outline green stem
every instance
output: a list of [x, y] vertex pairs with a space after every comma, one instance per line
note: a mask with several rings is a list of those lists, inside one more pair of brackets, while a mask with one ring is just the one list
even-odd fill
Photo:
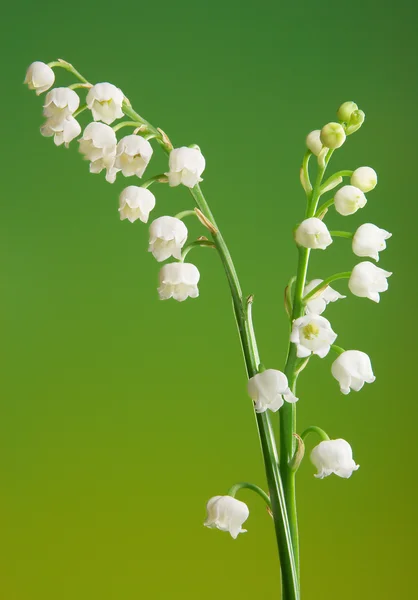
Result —
[[345, 352], [345, 349], [339, 346], [335, 345], [331, 345], [331, 349], [338, 355], [340, 355]]
[[303, 441], [305, 440], [307, 436], [311, 433], [315, 433], [316, 434], [320, 437], [322, 441], [329, 441], [330, 439], [327, 433], [322, 429], [316, 426], [310, 426], [304, 430], [300, 437], [301, 437]]
[[180, 219], [180, 220], [188, 216], [197, 216], [195, 211], [193, 210], [185, 210], [180, 212], [175, 215], [175, 218]]
[[317, 218], [321, 216], [322, 214], [328, 210], [328, 208], [334, 204], [334, 198], [332, 198], [323, 203], [315, 213], [313, 216], [314, 216]]
[[328, 178], [321, 186], [321, 191], [327, 187], [331, 182], [340, 177], [351, 177], [354, 171], [350, 170], [342, 170], [337, 172]]
[[188, 253], [193, 249], [197, 247], [206, 247], [215, 248], [215, 244], [212, 242], [208, 240], [196, 240], [187, 245], [182, 251], [181, 262], [185, 262], [184, 261]]
[[350, 278], [351, 274], [351, 270], [346, 272], [341, 272], [333, 275], [325, 279], [308, 293], [304, 296], [302, 300], [303, 304], [305, 304], [314, 296], [328, 285], [334, 281], [341, 279], [345, 279]]
[[91, 85], [73, 66], [73, 65], [64, 60], [60, 59], [58, 61], [54, 61], [47, 64], [51, 68], [62, 68], [66, 70], [71, 73], [83, 83]]
[[125, 127], [138, 127], [143, 125], [143, 124], [137, 121], [123, 121], [112, 127], [113, 131], [116, 132], [122, 128]]
[[241, 482], [232, 486], [226, 494], [232, 497], [235, 497], [238, 491], [242, 489], [248, 489], [253, 491], [256, 493], [262, 498], [269, 508], [271, 508], [271, 502], [267, 493], [258, 486], [254, 484], [246, 482]]
[[142, 183], [140, 187], [142, 187], [146, 189], [154, 183], [167, 183], [168, 181], [168, 177], [164, 174], [160, 174], [152, 177]]
[[85, 104], [81, 106], [73, 113], [73, 117], [75, 118], [80, 114], [86, 110], [88, 108], [86, 104]]
[[354, 233], [350, 232], [342, 231], [331, 231], [329, 232], [332, 237], [340, 237], [344, 238], [351, 239], [354, 237]]

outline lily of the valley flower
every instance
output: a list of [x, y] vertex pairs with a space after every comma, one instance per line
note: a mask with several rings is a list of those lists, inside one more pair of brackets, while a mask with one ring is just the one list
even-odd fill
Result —
[[248, 518], [249, 514], [249, 510], [246, 504], [230, 496], [215, 496], [208, 501], [207, 506], [207, 516], [204, 525], [209, 528], [216, 528], [222, 531], [229, 532], [233, 539], [236, 539], [239, 534], [247, 531], [241, 527]]
[[200, 150], [196, 148], [181, 147], [171, 151], [169, 159], [169, 172], [165, 174], [168, 176], [169, 185], [173, 187], [182, 184], [187, 187], [192, 188], [198, 183], [202, 181], [201, 175], [205, 168], [205, 160]]
[[367, 202], [367, 200], [363, 192], [358, 188], [352, 185], [346, 185], [339, 189], [336, 194], [334, 200], [336, 210], [340, 215], [346, 216], [354, 214], [357, 210], [364, 207]]
[[[323, 313], [329, 303], [337, 301], [337, 300], [346, 298], [346, 296], [342, 295], [328, 285], [318, 294], [306, 303], [306, 313], [319, 315]], [[314, 279], [305, 286], [303, 294], [305, 296], [320, 284], [324, 280], [320, 279]]]
[[152, 156], [153, 152], [151, 144], [141, 136], [135, 135], [128, 135], [121, 139], [117, 145], [115, 166], [120, 170], [124, 176], [131, 176], [136, 175], [141, 178]]
[[117, 170], [115, 167], [116, 149], [116, 135], [112, 128], [107, 125], [101, 123], [91, 122], [85, 129], [82, 137], [79, 141], [80, 145], [79, 150], [84, 155], [85, 159], [91, 161], [90, 168], [90, 173], [99, 173], [106, 168], [106, 180], [111, 183], [115, 181]]
[[129, 186], [123, 190], [119, 197], [119, 207], [120, 219], [123, 220], [127, 219], [132, 223], [138, 219], [144, 223], [148, 222], [150, 212], [154, 209], [156, 203], [154, 195], [147, 189], [136, 186]]
[[344, 351], [334, 362], [331, 368], [332, 376], [339, 382], [341, 393], [348, 394], [350, 390], [357, 391], [361, 390], [365, 383], [373, 383], [376, 379], [373, 373], [371, 362], [369, 356], [363, 352], [355, 350]]
[[320, 135], [320, 139], [323, 145], [331, 149], [336, 149], [342, 146], [346, 139], [346, 135], [344, 129], [340, 123], [331, 122], [324, 126], [321, 131]]
[[199, 295], [198, 284], [200, 278], [200, 274], [196, 266], [190, 263], [179, 263], [170, 263], [163, 266], [160, 271], [159, 276], [160, 286], [158, 289], [159, 296], [161, 300], [172, 298], [180, 302], [185, 301], [188, 297], [195, 298]]
[[81, 134], [81, 127], [77, 120], [71, 116], [64, 119], [56, 121], [55, 119], [48, 119], [40, 129], [41, 133], [44, 137], [50, 137], [54, 136], [54, 143], [58, 146], [63, 144], [68, 148], [70, 142]]
[[386, 291], [388, 288], [387, 278], [393, 274], [380, 268], [368, 261], [364, 261], [355, 266], [348, 281], [348, 286], [351, 292], [356, 296], [368, 298], [378, 303], [380, 300], [380, 293]]
[[268, 409], [275, 412], [281, 408], [285, 401], [293, 403], [298, 400], [291, 391], [288, 386], [288, 381], [286, 375], [279, 370], [271, 369], [267, 369], [249, 379], [247, 388], [249, 395], [255, 404], [255, 412], [260, 413], [264, 412]]
[[109, 125], [115, 120], [123, 117], [122, 105], [124, 97], [124, 95], [122, 91], [111, 83], [105, 82], [103, 83], [99, 83], [91, 87], [87, 95], [86, 100], [87, 107], [92, 111], [94, 121], [102, 121]]
[[370, 257], [379, 262], [379, 252], [382, 251], [386, 248], [386, 244], [385, 240], [389, 239], [393, 235], [385, 230], [380, 228], [375, 225], [370, 223], [367, 223], [360, 226], [355, 233], [352, 242], [352, 247], [354, 254], [360, 257]]
[[336, 339], [337, 335], [332, 329], [328, 320], [321, 316], [317, 315], [307, 315], [294, 320], [290, 337], [290, 341], [297, 345], [297, 357], [302, 358], [315, 354], [322, 358], [328, 354], [330, 347]]
[[186, 225], [179, 219], [169, 216], [162, 216], [153, 221], [150, 226], [150, 234], [149, 247], [148, 251], [151, 252], [158, 262], [161, 262], [172, 256], [180, 261], [181, 257], [181, 251], [187, 239], [188, 233]]
[[306, 141], [306, 145], [311, 152], [316, 156], [318, 156], [321, 151], [323, 147], [323, 146], [322, 142], [320, 138], [321, 131], [319, 130], [315, 130], [311, 132], [307, 135]]
[[375, 171], [370, 167], [360, 167], [355, 170], [352, 175], [350, 181], [351, 185], [355, 186], [363, 192], [366, 193], [372, 190], [376, 187], [378, 179]]
[[80, 99], [77, 93], [73, 89], [62, 87], [60, 88], [55, 88], [48, 92], [45, 98], [43, 113], [48, 119], [52, 119], [56, 122], [61, 121], [73, 115], [73, 113], [79, 108]]
[[295, 232], [295, 239], [297, 244], [306, 248], [317, 249], [326, 249], [333, 241], [329, 232], [324, 222], [317, 218], [311, 217], [312, 218], [305, 219], [298, 227]]
[[358, 110], [358, 108], [357, 104], [352, 101], [347, 101], [342, 104], [339, 108], [337, 114], [338, 118], [342, 121], [348, 123], [353, 112], [357, 110]]
[[353, 460], [352, 448], [348, 442], [342, 439], [323, 441], [312, 450], [310, 457], [313, 464], [318, 471], [315, 477], [321, 479], [330, 475], [334, 474], [342, 478], [348, 478], [360, 467]]
[[24, 82], [30, 90], [35, 90], [36, 94], [39, 95], [53, 86], [55, 79], [55, 75], [53, 70], [46, 64], [40, 61], [36, 61], [30, 65], [27, 71]]

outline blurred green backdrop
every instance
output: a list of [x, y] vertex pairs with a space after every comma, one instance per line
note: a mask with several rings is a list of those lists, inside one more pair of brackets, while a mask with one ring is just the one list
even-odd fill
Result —
[[[306, 459], [298, 477], [304, 599], [410, 598], [416, 554], [414, 525], [417, 502], [415, 424], [417, 408], [414, 376], [416, 345], [411, 307], [416, 304], [416, 204], [415, 177], [417, 82], [416, 7], [404, 0], [389, 4], [366, 0], [360, 4], [257, 2], [153, 2], [40, 4], [14, 1], [2, 23], [2, 203], [1, 207], [2, 389], [0, 424], [1, 600], [122, 600], [134, 598], [279, 598], [279, 576], [272, 525], [259, 499], [244, 491], [240, 497], [251, 505], [248, 533], [234, 542], [228, 535], [202, 528], [206, 500], [243, 478], [264, 485], [263, 469], [225, 277], [215, 254], [201, 249], [192, 256], [201, 271], [201, 297], [196, 301], [159, 303], [156, 292], [158, 265], [147, 253], [147, 226], [118, 221], [117, 198], [123, 186], [133, 182], [120, 176], [113, 186], [89, 172], [74, 143], [68, 151], [39, 136], [42, 101], [21, 84], [30, 62], [65, 57], [93, 81], [110, 81], [122, 87], [140, 113], [168, 132], [176, 145], [198, 142], [207, 159], [203, 188], [228, 241], [246, 292], [256, 294], [255, 318], [264, 363], [282, 368], [288, 333], [281, 292], [295, 268], [296, 255], [290, 230], [302, 215], [304, 198], [297, 176], [307, 132], [333, 119], [340, 103], [353, 98], [367, 114], [366, 124], [334, 158], [334, 169], [370, 165], [379, 172], [379, 184], [364, 209], [349, 219], [329, 214], [330, 228], [351, 228], [370, 220], [394, 233], [379, 265], [395, 272], [379, 305], [352, 296], [327, 310], [341, 345], [370, 353], [378, 381], [361, 392], [343, 398], [330, 374], [331, 359], [314, 360], [300, 381], [299, 428], [315, 423], [351, 442], [361, 468], [348, 482], [335, 477], [317, 482]], [[313, 254], [311, 275], [318, 278], [355, 264], [347, 240], [337, 239], [328, 252]], [[154, 217], [192, 207], [187, 190], [159, 187]], [[158, 152], [148, 171], [152, 175], [166, 168], [164, 159]], [[63, 70], [57, 76], [58, 86], [72, 82]], [[203, 233], [198, 224], [187, 221], [194, 235]]]

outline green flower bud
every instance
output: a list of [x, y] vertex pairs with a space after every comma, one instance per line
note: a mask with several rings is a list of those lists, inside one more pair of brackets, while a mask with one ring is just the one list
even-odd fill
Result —
[[365, 113], [361, 110], [355, 110], [351, 115], [347, 127], [346, 131], [347, 135], [349, 135], [357, 131], [362, 125], [365, 119]]
[[358, 105], [351, 101], [347, 101], [342, 104], [339, 108], [337, 114], [339, 120], [348, 123], [353, 112], [358, 110]]
[[321, 131], [320, 138], [323, 145], [331, 149], [335, 149], [341, 147], [345, 141], [346, 135], [343, 127], [339, 123], [331, 122], [324, 126]]

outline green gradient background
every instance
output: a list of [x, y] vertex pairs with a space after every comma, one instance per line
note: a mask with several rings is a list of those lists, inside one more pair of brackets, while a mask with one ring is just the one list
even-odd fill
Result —
[[[348, 482], [335, 478], [317, 482], [307, 459], [298, 476], [304, 599], [331, 600], [412, 597], [415, 584], [409, 575], [416, 562], [416, 403], [414, 318], [409, 313], [416, 303], [416, 145], [417, 69], [416, 9], [408, 2], [314, 3], [190, 1], [142, 3], [129, 1], [122, 3], [71, 4], [14, 2], [2, 24], [2, 201], [1, 206], [2, 392], [0, 422], [0, 600], [126, 600], [136, 598], [279, 598], [279, 578], [272, 524], [258, 498], [242, 492], [251, 509], [247, 534], [234, 542], [229, 536], [203, 528], [205, 501], [243, 478], [264, 485], [263, 470], [225, 278], [214, 254], [203, 250], [192, 255], [201, 272], [201, 296], [197, 301], [159, 303], [156, 292], [158, 266], [146, 252], [147, 227], [118, 221], [117, 196], [127, 181], [120, 177], [112, 187], [100, 176], [90, 176], [74, 145], [68, 152], [39, 135], [42, 101], [22, 86], [26, 66], [34, 60], [68, 59], [93, 81], [112, 81], [123, 89], [139, 112], [169, 133], [176, 145], [198, 142], [207, 158], [204, 189], [231, 248], [246, 293], [256, 293], [255, 317], [264, 363], [281, 368], [286, 349], [287, 325], [282, 305], [282, 288], [294, 271], [296, 258], [290, 230], [304, 211], [298, 173], [306, 133], [333, 119], [340, 102], [353, 98], [367, 114], [367, 123], [334, 158], [335, 169], [371, 164], [381, 177], [364, 210], [347, 220], [330, 213], [330, 228], [351, 228], [370, 220], [394, 233], [379, 265], [395, 272], [379, 305], [352, 296], [328, 309], [340, 345], [362, 349], [371, 355], [378, 381], [361, 392], [343, 398], [330, 374], [331, 359], [316, 360], [300, 381], [299, 428], [314, 424], [351, 441], [361, 468]], [[328, 252], [313, 254], [311, 276], [323, 277], [356, 263], [346, 240], [336, 240]], [[159, 186], [156, 216], [192, 207], [187, 191]], [[151, 175], [166, 167], [160, 153], [148, 168]], [[60, 71], [57, 84], [71, 83], [68, 75]], [[188, 222], [193, 234], [202, 233], [197, 223]]]

